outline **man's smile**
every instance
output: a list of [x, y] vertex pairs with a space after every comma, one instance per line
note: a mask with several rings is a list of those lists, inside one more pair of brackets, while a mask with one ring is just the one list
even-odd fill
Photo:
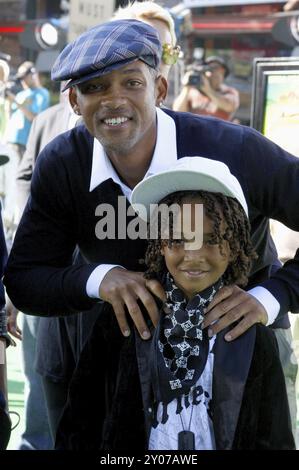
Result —
[[129, 121], [129, 118], [125, 117], [115, 117], [111, 118], [103, 119], [102, 122], [109, 126], [118, 126], [124, 123]]

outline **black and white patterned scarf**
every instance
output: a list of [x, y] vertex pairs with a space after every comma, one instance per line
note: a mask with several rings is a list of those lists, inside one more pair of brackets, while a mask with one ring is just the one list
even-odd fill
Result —
[[163, 281], [167, 299], [163, 309], [166, 315], [162, 314], [152, 342], [151, 359], [151, 375], [154, 393], [156, 402], [169, 403], [175, 398], [189, 393], [191, 387], [195, 385], [204, 370], [209, 352], [209, 342], [207, 329], [202, 330], [201, 326], [204, 316], [203, 310], [209, 305], [218, 291], [223, 285], [222, 279], [187, 301], [183, 293], [175, 284], [168, 272]]

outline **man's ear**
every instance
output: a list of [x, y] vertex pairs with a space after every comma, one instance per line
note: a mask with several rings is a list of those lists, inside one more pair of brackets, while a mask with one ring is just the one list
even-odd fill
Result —
[[78, 104], [77, 97], [77, 91], [75, 87], [71, 87], [69, 91], [69, 101], [71, 106], [73, 110], [77, 115], [81, 115], [80, 108]]
[[164, 76], [160, 75], [156, 78], [156, 105], [159, 106], [166, 99], [168, 88], [168, 83]]

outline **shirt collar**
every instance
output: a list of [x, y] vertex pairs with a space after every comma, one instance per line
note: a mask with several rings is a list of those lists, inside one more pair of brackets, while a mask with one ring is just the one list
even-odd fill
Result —
[[[155, 149], [150, 166], [144, 178], [157, 173], [168, 169], [177, 159], [176, 132], [175, 122], [170, 116], [158, 108], [156, 108], [157, 116], [157, 139]], [[94, 139], [93, 148], [92, 167], [89, 191], [92, 191], [99, 185], [110, 178], [112, 178], [115, 183], [119, 184], [126, 195], [130, 194], [131, 190], [121, 181], [105, 152], [103, 147], [97, 139]]]

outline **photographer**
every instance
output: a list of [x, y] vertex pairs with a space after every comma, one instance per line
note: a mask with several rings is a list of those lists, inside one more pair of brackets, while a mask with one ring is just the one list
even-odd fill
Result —
[[5, 307], [5, 294], [2, 279], [7, 257], [7, 252], [1, 216], [1, 202], [0, 205], [0, 451], [6, 449], [10, 437], [11, 429], [11, 421], [8, 412], [8, 403], [7, 380], [6, 348], [10, 345], [15, 345], [14, 341], [10, 337], [7, 332], [7, 321]]
[[13, 147], [18, 156], [18, 163], [20, 163], [24, 153], [31, 125], [35, 116], [49, 106], [49, 92], [43, 87], [41, 85], [38, 74], [32, 62], [26, 61], [19, 66], [19, 67], [15, 78], [21, 82], [22, 90], [15, 95], [9, 91], [7, 91], [6, 95], [11, 104], [11, 114], [8, 131], [7, 140]]
[[200, 115], [208, 115], [226, 120], [231, 120], [235, 112], [239, 106], [239, 93], [236, 89], [223, 84], [224, 80], [229, 73], [228, 67], [221, 57], [211, 56], [205, 60], [204, 65], [200, 66], [193, 65], [191, 70], [187, 71], [182, 80], [183, 88], [181, 92], [174, 102], [173, 109], [177, 111], [191, 112]]

